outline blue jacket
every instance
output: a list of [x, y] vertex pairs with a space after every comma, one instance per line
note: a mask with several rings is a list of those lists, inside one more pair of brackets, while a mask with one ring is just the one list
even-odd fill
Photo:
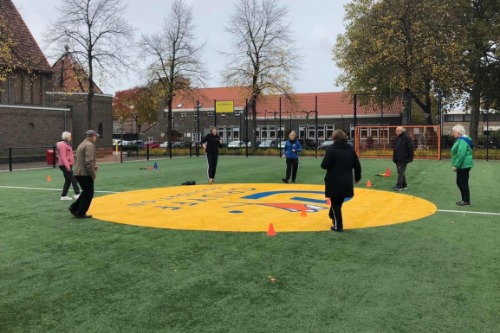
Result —
[[283, 150], [286, 158], [297, 159], [298, 159], [298, 153], [302, 151], [302, 147], [297, 139], [296, 139], [292, 141], [288, 140], [286, 141], [285, 146]]

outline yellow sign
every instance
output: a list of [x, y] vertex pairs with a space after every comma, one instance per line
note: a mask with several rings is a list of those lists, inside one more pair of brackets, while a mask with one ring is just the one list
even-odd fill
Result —
[[234, 112], [234, 101], [216, 101], [216, 113], [230, 113]]
[[[328, 231], [332, 223], [328, 216], [329, 206], [324, 195], [324, 186], [304, 184], [267, 184], [225, 184], [182, 186], [138, 190], [107, 195], [95, 198], [89, 212], [94, 218], [105, 221], [146, 227], [191, 230], [247, 232], [266, 232], [272, 222], [276, 232], [295, 232]], [[437, 208], [433, 203], [420, 198], [409, 195], [378, 190], [355, 188], [355, 197], [346, 199], [343, 208], [344, 229], [354, 229], [372, 227], [414, 221], [434, 214]], [[401, 207], [412, 207], [401, 211]]]

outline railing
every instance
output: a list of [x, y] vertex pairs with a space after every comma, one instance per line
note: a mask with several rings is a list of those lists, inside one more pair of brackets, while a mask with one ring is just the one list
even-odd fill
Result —
[[24, 163], [22, 164], [44, 161], [49, 165], [51, 165], [54, 169], [56, 166], [56, 146], [43, 146], [41, 147], [18, 147], [0, 148], [0, 165], [5, 161], [8, 165], [9, 171], [13, 172], [13, 167], [14, 163]]

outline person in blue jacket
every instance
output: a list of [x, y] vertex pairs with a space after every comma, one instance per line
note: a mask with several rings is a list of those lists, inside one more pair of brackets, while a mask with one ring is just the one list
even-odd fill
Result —
[[302, 151], [302, 148], [298, 140], [296, 140], [296, 135], [295, 131], [291, 131], [289, 135], [289, 140], [286, 141], [285, 146], [283, 150], [286, 158], [286, 177], [281, 179], [284, 183], [288, 183], [291, 176], [291, 182], [294, 183], [296, 179], [299, 161], [298, 157], [298, 153]]

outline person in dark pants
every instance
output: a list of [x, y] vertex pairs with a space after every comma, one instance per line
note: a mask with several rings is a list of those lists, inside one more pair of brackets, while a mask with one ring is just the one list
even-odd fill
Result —
[[86, 133], [86, 138], [78, 147], [76, 153], [76, 161], [74, 173], [76, 178], [82, 189], [81, 195], [79, 197], [68, 209], [76, 218], [91, 218], [92, 216], [86, 214], [89, 208], [93, 199], [94, 193], [94, 184], [98, 168], [96, 164], [96, 152], [95, 143], [99, 135], [94, 130], [88, 130]]
[[354, 196], [354, 182], [357, 183], [361, 180], [361, 166], [357, 155], [352, 146], [347, 143], [347, 135], [340, 129], [334, 131], [332, 135], [334, 143], [326, 149], [324, 157], [321, 164], [321, 168], [327, 170], [324, 180], [325, 182], [325, 197], [330, 198], [331, 204], [329, 216], [332, 221], [332, 225], [331, 230], [339, 232], [343, 231], [343, 224], [341, 208], [345, 199]]
[[291, 131], [289, 135], [289, 140], [286, 141], [284, 149], [284, 154], [286, 158], [286, 177], [281, 179], [284, 183], [288, 183], [291, 177], [292, 183], [295, 183], [298, 167], [299, 161], [298, 157], [298, 153], [302, 151], [302, 148], [298, 140], [296, 140], [296, 135], [295, 131]]
[[202, 146], [205, 151], [205, 153], [207, 160], [208, 167], [207, 171], [208, 179], [208, 183], [211, 184], [214, 182], [217, 167], [218, 159], [218, 150], [222, 145], [222, 140], [219, 136], [217, 132], [217, 127], [212, 127], [210, 133], [205, 136], [201, 142]]
[[70, 200], [74, 199], [68, 196], [68, 192], [71, 185], [73, 186], [74, 194], [75, 192], [74, 198], [78, 199], [80, 192], [76, 178], [74, 177], [72, 168], [75, 163], [73, 152], [71, 144], [72, 137], [70, 132], [66, 131], [62, 133], [62, 141], [57, 143], [57, 149], [58, 163], [59, 167], [63, 174], [65, 180], [61, 196], [61, 200]]
[[396, 165], [398, 175], [397, 184], [392, 188], [397, 191], [407, 190], [407, 183], [405, 175], [407, 164], [413, 162], [414, 152], [414, 147], [412, 139], [408, 136], [404, 128], [399, 125], [396, 129], [397, 138], [396, 136], [393, 152], [393, 161]]
[[474, 145], [470, 137], [465, 134], [465, 128], [461, 125], [457, 125], [453, 127], [453, 134], [456, 140], [451, 149], [453, 171], [456, 172], [456, 182], [461, 194], [461, 201], [455, 203], [459, 206], [463, 206], [470, 205], [469, 173], [474, 164], [473, 163], [473, 153]]

